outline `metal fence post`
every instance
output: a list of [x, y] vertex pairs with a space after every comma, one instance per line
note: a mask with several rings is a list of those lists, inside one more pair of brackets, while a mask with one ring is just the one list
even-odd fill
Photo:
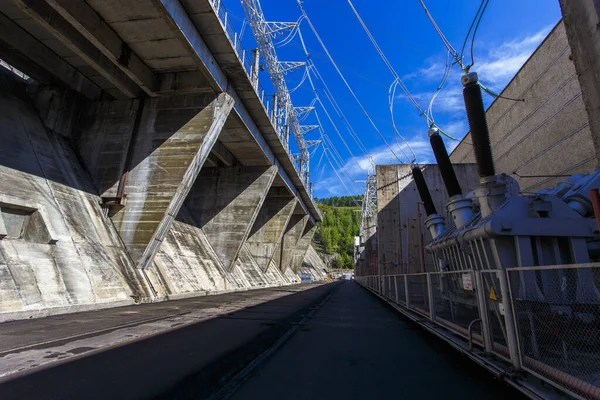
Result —
[[481, 271], [473, 271], [475, 278], [476, 291], [479, 311], [481, 322], [485, 348], [486, 352], [491, 353], [492, 351], [492, 341], [487, 309], [484, 289], [482, 275]]
[[404, 275], [405, 277], [405, 282], [404, 280], [405, 288], [405, 300], [407, 310], [409, 308], [410, 308], [409, 294], [408, 287], [408, 275]]
[[426, 274], [428, 293], [429, 309], [430, 317], [431, 321], [435, 321], [435, 305], [433, 300], [433, 296], [431, 280], [431, 273], [427, 272]]
[[398, 305], [399, 303], [398, 286], [398, 279], [397, 281], [398, 276], [396, 275], [394, 276], [395, 288], [395, 300]]
[[521, 364], [518, 349], [518, 344], [516, 332], [516, 324], [512, 304], [511, 305], [512, 300], [510, 297], [508, 285], [508, 276], [506, 270], [502, 269], [496, 273], [498, 273], [502, 299], [502, 304], [504, 308], [504, 312], [508, 343], [511, 361], [516, 369], [521, 369]]

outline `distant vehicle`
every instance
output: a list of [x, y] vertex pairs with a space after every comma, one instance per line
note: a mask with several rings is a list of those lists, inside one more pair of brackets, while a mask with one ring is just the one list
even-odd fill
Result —
[[343, 275], [343, 279], [346, 280], [350, 280], [354, 279], [354, 274], [352, 273], [344, 273]]

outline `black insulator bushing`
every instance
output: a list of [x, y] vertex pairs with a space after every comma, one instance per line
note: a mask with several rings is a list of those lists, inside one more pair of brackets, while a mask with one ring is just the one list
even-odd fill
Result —
[[444, 182], [448, 195], [450, 198], [456, 195], [461, 195], [462, 192], [454, 170], [441, 136], [436, 133], [431, 135], [430, 136], [430, 143], [439, 167], [440, 173]]
[[471, 138], [480, 177], [495, 176], [495, 171], [488, 128], [481, 91], [477, 83], [472, 83], [465, 86], [463, 90], [463, 95], [471, 134]]
[[427, 217], [433, 214], [437, 214], [436, 209], [429, 191], [425, 180], [422, 171], [417, 167], [413, 167], [412, 172], [413, 177], [419, 193], [421, 200], [424, 204]]

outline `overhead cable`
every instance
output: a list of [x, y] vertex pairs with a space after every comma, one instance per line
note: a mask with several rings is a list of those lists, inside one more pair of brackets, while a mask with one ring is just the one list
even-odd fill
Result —
[[[474, 55], [474, 45], [476, 34], [484, 13], [490, 0], [482, 0], [475, 16], [472, 22], [465, 38], [463, 44], [461, 51], [460, 58], [462, 64], [461, 67], [463, 71], [468, 72], [475, 62]], [[464, 53], [466, 45], [470, 35], [473, 30], [473, 34], [471, 37], [471, 44], [470, 49], [471, 63], [465, 67], [464, 62]]]
[[328, 50], [313, 24], [307, 14], [302, 5], [301, 0], [298, 0], [298, 4], [301, 11], [313, 33], [334, 67], [340, 76], [342, 80], [353, 97], [373, 127], [395, 158], [399, 161], [401, 160], [393, 149], [389, 144], [364, 107], [349, 84]]
[[[405, 96], [413, 105], [417, 110], [421, 116], [425, 118], [429, 127], [435, 126], [435, 121], [429, 117], [416, 100], [400, 77], [371, 33], [366, 24], [353, 4], [351, 0], [347, 0], [348, 3], [357, 19], [381, 58], [391, 73], [394, 79], [392, 86], [394, 87], [393, 91], [395, 94], [395, 88], [399, 86], [403, 91]], [[416, 161], [416, 155], [413, 150], [408, 141], [407, 142], [397, 129], [393, 123], [394, 133], [403, 140], [408, 149], [412, 152], [413, 156], [412, 162]], [[390, 105], [390, 109], [392, 109], [395, 96], [389, 98]], [[440, 130], [441, 133], [447, 136], [442, 130]]]

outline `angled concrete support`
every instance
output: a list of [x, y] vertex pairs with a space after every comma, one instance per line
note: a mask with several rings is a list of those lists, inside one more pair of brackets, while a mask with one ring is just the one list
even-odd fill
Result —
[[295, 246], [292, 251], [291, 260], [290, 266], [295, 273], [298, 273], [299, 269], [302, 265], [302, 263], [305, 257], [314, 235], [316, 231], [316, 225], [308, 221], [302, 235]]
[[291, 218], [297, 203], [297, 199], [293, 196], [284, 187], [273, 187], [269, 192], [257, 217], [246, 244], [249, 251], [263, 271], [267, 270], [283, 237], [285, 229]]
[[296, 210], [290, 219], [280, 244], [276, 252], [275, 262], [279, 267], [282, 272], [284, 272], [291, 266], [293, 250], [302, 236], [307, 223], [309, 219], [308, 215], [304, 214], [300, 208], [301, 207], [296, 206]]
[[207, 158], [233, 106], [233, 99], [228, 95], [223, 93], [219, 95], [185, 96], [170, 98], [152, 99], [145, 107], [139, 134], [134, 144], [132, 167], [129, 173], [125, 187], [126, 203], [125, 208], [112, 217], [113, 221], [138, 268], [144, 269], [150, 264], [196, 179], [199, 172]]
[[229, 272], [234, 265], [240, 251], [248, 237], [270, 188], [277, 174], [277, 166], [268, 166], [246, 167], [240, 166], [225, 168], [209, 168], [202, 172], [198, 177], [185, 203], [187, 209], [204, 233], [213, 249], [219, 257], [225, 269]]

